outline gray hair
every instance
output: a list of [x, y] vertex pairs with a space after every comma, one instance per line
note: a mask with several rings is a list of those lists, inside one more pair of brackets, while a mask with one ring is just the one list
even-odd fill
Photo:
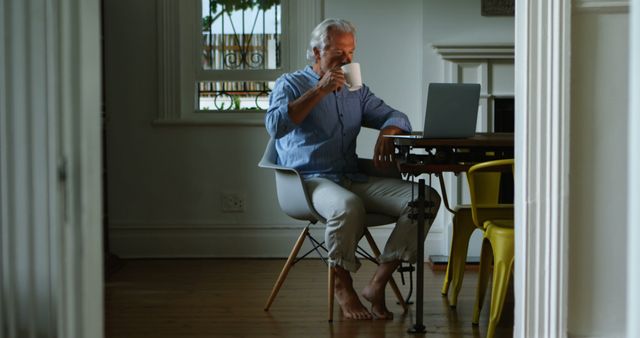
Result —
[[307, 51], [307, 60], [311, 62], [315, 62], [314, 47], [323, 52], [329, 41], [329, 31], [334, 30], [346, 33], [351, 33], [355, 35], [356, 31], [356, 27], [347, 20], [332, 18], [327, 18], [315, 27], [311, 33], [311, 37]]

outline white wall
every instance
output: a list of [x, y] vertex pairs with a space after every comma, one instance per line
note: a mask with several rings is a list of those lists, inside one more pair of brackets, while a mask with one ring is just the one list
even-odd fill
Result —
[[640, 242], [640, 229], [637, 225], [640, 218], [640, 211], [637, 207], [640, 203], [640, 180], [637, 174], [640, 170], [640, 153], [636, 150], [640, 148], [640, 133], [636, 133], [640, 128], [640, 98], [637, 94], [640, 90], [640, 9], [639, 2], [636, 0], [630, 8], [630, 52], [629, 56], [630, 72], [630, 84], [629, 93], [630, 105], [628, 113], [629, 121], [627, 128], [629, 141], [627, 152], [629, 159], [629, 164], [627, 176], [629, 180], [627, 207], [627, 246], [628, 255], [627, 260], [627, 328], [627, 338], [640, 337], [640, 322], [631, 318], [640, 318], [640, 290], [637, 286], [640, 282], [640, 267], [637, 263], [640, 259], [640, 247], [636, 244]]
[[[263, 127], [203, 126], [152, 126], [157, 107], [155, 37], [155, 2], [146, 0], [125, 1], [105, 1], [105, 77], [106, 81], [108, 209], [112, 251], [122, 256], [280, 256], [287, 255], [300, 223], [284, 216], [277, 205], [272, 173], [256, 166], [268, 137]], [[419, 88], [421, 77], [421, 2], [416, 0], [393, 5], [386, 1], [368, 1], [352, 2], [326, 1], [326, 16], [339, 16], [350, 19], [359, 27], [357, 56], [365, 72], [365, 82], [380, 96], [393, 106], [415, 116], [422, 99]], [[234, 192], [246, 195], [246, 209], [244, 213], [224, 213], [220, 211], [220, 197], [223, 192]], [[359, 150], [362, 156], [371, 156], [375, 133], [363, 136]], [[377, 24], [382, 21], [389, 23], [384, 27], [398, 27], [397, 33], [388, 33], [388, 29]], [[385, 41], [390, 48], [380, 48], [380, 41]], [[403, 39], [397, 39], [397, 34], [403, 34]]]
[[569, 316], [568, 329], [571, 336], [619, 337], [624, 335], [626, 300], [626, 204], [622, 203], [627, 193], [627, 174], [628, 70], [628, 13], [612, 13], [606, 8], [587, 10], [578, 6], [572, 17], [572, 51], [571, 147], [570, 189], [569, 290]]
[[[277, 206], [272, 173], [256, 166], [268, 137], [263, 127], [215, 126], [152, 126], [157, 111], [156, 35], [155, 2], [147, 0], [105, 1], [105, 77], [107, 120], [107, 197], [112, 251], [122, 256], [282, 256], [287, 255], [300, 223], [287, 218]], [[491, 36], [490, 42], [513, 42], [513, 17], [480, 17], [480, 1], [432, 1], [409, 0], [401, 1], [373, 0], [344, 1], [326, 0], [324, 16], [347, 18], [358, 27], [356, 59], [362, 63], [365, 83], [379, 96], [392, 106], [408, 114], [414, 126], [421, 126], [424, 109], [426, 82], [441, 80], [443, 63], [430, 47], [433, 42], [477, 41], [479, 36]], [[223, 213], [220, 209], [220, 199], [223, 192], [234, 192], [246, 195], [246, 209], [244, 213]], [[428, 237], [427, 254], [446, 254], [447, 250], [438, 236], [443, 221], [441, 216]], [[361, 156], [370, 158], [377, 131], [365, 130], [360, 137], [358, 151]], [[374, 233], [381, 240], [390, 229], [382, 229]], [[247, 244], [242, 246], [233, 245], [239, 242]]]
[[[151, 125], [157, 114], [155, 2], [146, 0], [131, 1], [105, 1], [105, 75], [107, 122], [107, 177], [108, 215], [111, 228], [111, 246], [114, 252], [123, 256], [179, 256], [214, 255], [224, 250], [222, 240], [217, 237], [218, 233], [240, 228], [247, 236], [260, 230], [293, 222], [279, 212], [274, 196], [273, 174], [256, 167], [268, 137], [264, 129], [259, 127], [198, 126], [194, 127], [158, 126]], [[241, 214], [225, 214], [220, 211], [221, 192], [238, 192], [246, 194], [246, 212]], [[202, 239], [197, 246], [189, 242], [190, 238]]]
[[[436, 0], [426, 0], [423, 7], [424, 25], [423, 41], [424, 55], [424, 71], [423, 92], [426, 92], [427, 84], [431, 82], [442, 82], [444, 78], [444, 64], [441, 58], [432, 47], [433, 44], [457, 44], [474, 43], [478, 44], [493, 43], [514, 43], [514, 17], [486, 17], [480, 15], [480, 1], [462, 0], [450, 0], [446, 1]], [[422, 102], [424, 108], [426, 100]]]

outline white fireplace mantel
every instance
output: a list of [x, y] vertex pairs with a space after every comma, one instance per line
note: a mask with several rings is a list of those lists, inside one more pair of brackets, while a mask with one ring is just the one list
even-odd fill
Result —
[[451, 44], [444, 43], [442, 44], [432, 44], [432, 46], [436, 51], [444, 60], [469, 59], [507, 59], [514, 60], [514, 44], [510, 43], [496, 43], [480, 44], [476, 43], [464, 44], [459, 43]]

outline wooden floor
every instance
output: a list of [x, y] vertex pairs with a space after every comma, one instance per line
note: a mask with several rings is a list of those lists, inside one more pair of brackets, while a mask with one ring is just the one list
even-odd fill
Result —
[[[276, 337], [285, 338], [324, 337], [345, 338], [360, 337], [383, 338], [416, 336], [406, 332], [413, 322], [414, 306], [404, 315], [388, 289], [387, 302], [395, 317], [392, 321], [353, 321], [343, 319], [337, 304], [333, 324], [326, 321], [326, 269], [321, 260], [303, 260], [294, 267], [269, 312], [263, 311], [264, 303], [285, 260], [128, 260], [106, 281], [105, 318], [106, 337], [114, 338], [215, 337]], [[452, 310], [440, 292], [444, 272], [431, 270], [427, 266], [425, 273], [424, 321], [428, 337], [485, 337], [489, 305], [485, 302], [479, 327], [471, 326], [471, 320], [477, 272], [467, 270], [457, 309]], [[513, 294], [510, 290], [496, 337], [511, 337], [513, 322]], [[362, 290], [376, 266], [364, 261], [362, 268], [354, 276], [355, 289]], [[404, 293], [409, 286], [401, 286], [399, 274], [393, 274]]]

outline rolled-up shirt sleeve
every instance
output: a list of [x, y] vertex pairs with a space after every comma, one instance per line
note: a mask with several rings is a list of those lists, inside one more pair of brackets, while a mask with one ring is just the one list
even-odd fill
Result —
[[395, 126], [401, 129], [405, 132], [409, 133], [413, 130], [407, 115], [387, 105], [384, 101], [373, 94], [365, 85], [362, 89], [362, 100], [363, 126], [380, 130], [390, 126]]
[[296, 89], [288, 83], [286, 76], [281, 76], [276, 82], [269, 99], [269, 107], [266, 113], [265, 120], [265, 125], [268, 132], [273, 138], [277, 139], [287, 134], [298, 126], [290, 119], [288, 112], [288, 103], [299, 96]]

